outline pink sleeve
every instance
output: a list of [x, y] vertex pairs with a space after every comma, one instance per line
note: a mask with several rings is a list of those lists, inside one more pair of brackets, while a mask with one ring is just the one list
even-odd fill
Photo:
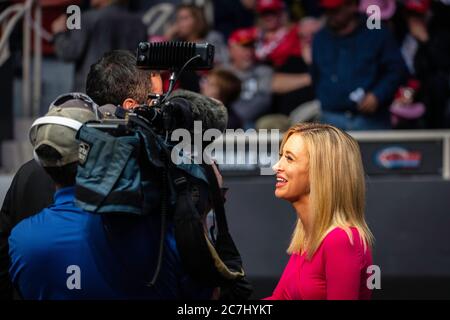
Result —
[[293, 261], [293, 257], [291, 256], [287, 265], [284, 270], [282, 275], [276, 287], [271, 296], [267, 297], [261, 300], [287, 300], [287, 298], [285, 294], [286, 290], [287, 281], [286, 279], [291, 267], [289, 266], [291, 265]]
[[361, 256], [359, 251], [360, 247], [357, 242], [360, 239], [353, 237], [353, 246], [348, 236], [343, 229], [338, 229], [329, 234], [324, 241], [325, 264], [327, 295], [327, 300], [355, 300], [359, 298], [359, 294], [361, 271]]

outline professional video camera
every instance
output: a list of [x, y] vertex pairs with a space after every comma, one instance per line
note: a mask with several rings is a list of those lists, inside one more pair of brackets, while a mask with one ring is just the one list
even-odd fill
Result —
[[[174, 145], [168, 138], [171, 131], [180, 128], [192, 130], [194, 121], [200, 120], [206, 128], [215, 128], [222, 131], [226, 129], [227, 116], [225, 107], [217, 101], [192, 92], [172, 93], [178, 78], [186, 70], [205, 70], [213, 68], [214, 45], [182, 42], [144, 43], [138, 44], [136, 64], [139, 68], [155, 70], [167, 70], [171, 72], [169, 90], [163, 95], [149, 95], [153, 105], [141, 105], [128, 112], [118, 106], [115, 119], [103, 119], [99, 122], [85, 124], [77, 133], [80, 144], [80, 163], [77, 174], [76, 197], [77, 205], [85, 210], [105, 216], [122, 215], [146, 216], [160, 214], [161, 230], [158, 265], [148, 286], [153, 286], [156, 282], [161, 266], [167, 217], [173, 220], [177, 246], [184, 268], [197, 281], [211, 287], [221, 286], [222, 298], [247, 299], [251, 293], [251, 287], [245, 278], [240, 255], [228, 231], [222, 195], [213, 167], [206, 164], [177, 164], [170, 160]], [[203, 223], [209, 208], [213, 208], [217, 225], [216, 234], [206, 234]]]
[[[194, 120], [203, 120], [202, 118], [194, 119], [191, 108], [192, 100], [181, 97], [171, 99], [170, 96], [180, 75], [186, 70], [208, 70], [213, 67], [214, 55], [214, 46], [207, 43], [201, 44], [186, 42], [161, 42], [153, 43], [143, 42], [138, 45], [137, 52], [137, 66], [142, 69], [155, 70], [167, 70], [171, 72], [168, 91], [162, 95], [149, 94], [149, 98], [153, 101], [152, 105], [141, 105], [134, 108], [132, 112], [125, 113], [123, 110], [115, 116], [119, 119], [106, 119], [100, 124], [90, 124], [89, 126], [108, 131], [114, 134], [123, 134], [124, 130], [135, 125], [137, 119], [143, 120], [146, 124], [151, 126], [153, 130], [159, 134], [167, 133], [179, 128], [191, 129]], [[138, 121], [138, 125], [142, 125], [142, 122]], [[203, 112], [209, 112], [206, 108]]]

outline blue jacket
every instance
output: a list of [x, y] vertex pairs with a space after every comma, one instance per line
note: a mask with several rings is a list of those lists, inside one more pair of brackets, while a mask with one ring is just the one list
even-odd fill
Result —
[[115, 216], [108, 218], [98, 214], [91, 214], [76, 207], [74, 201], [74, 187], [60, 189], [55, 193], [54, 204], [36, 215], [24, 220], [13, 229], [9, 241], [11, 261], [10, 274], [13, 282], [25, 299], [180, 299], [184, 298], [197, 299], [209, 299], [213, 290], [200, 286], [192, 281], [183, 270], [176, 246], [172, 225], [168, 227], [165, 239], [164, 255], [160, 275], [155, 286], [151, 288], [145, 285], [150, 281], [156, 266], [160, 233], [159, 217], [123, 217]]
[[389, 29], [385, 27], [371, 30], [367, 28], [365, 19], [361, 18], [359, 26], [350, 34], [346, 36], [338, 36], [330, 28], [325, 27], [315, 35], [313, 42], [313, 57], [312, 74], [317, 96], [321, 103], [323, 111], [347, 111], [357, 112], [357, 104], [349, 98], [350, 94], [359, 88], [363, 89], [366, 93], [371, 91], [378, 99], [381, 112], [386, 111], [386, 107], [391, 103], [396, 91], [403, 81], [406, 75], [406, 67], [396, 42]]

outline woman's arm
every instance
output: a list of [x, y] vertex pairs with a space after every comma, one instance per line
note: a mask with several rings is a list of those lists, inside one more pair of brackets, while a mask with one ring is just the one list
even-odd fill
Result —
[[325, 260], [326, 283], [327, 289], [327, 300], [355, 300], [359, 299], [359, 294], [361, 274], [361, 263], [362, 257], [359, 243], [360, 239], [353, 237], [353, 246], [348, 236], [343, 229], [333, 230], [324, 240]]

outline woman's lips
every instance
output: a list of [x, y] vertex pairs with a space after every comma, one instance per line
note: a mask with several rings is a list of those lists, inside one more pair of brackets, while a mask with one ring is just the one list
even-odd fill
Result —
[[276, 182], [277, 180], [276, 184], [276, 188], [280, 188], [286, 185], [287, 184], [287, 180], [285, 178], [278, 176], [277, 175]]

